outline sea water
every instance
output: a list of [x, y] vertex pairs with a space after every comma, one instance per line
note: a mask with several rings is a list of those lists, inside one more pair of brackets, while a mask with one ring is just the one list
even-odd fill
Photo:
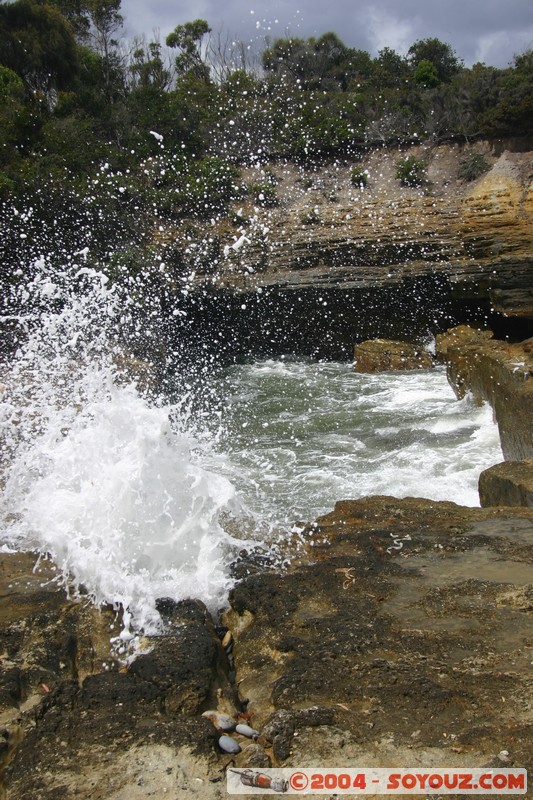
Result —
[[458, 402], [448, 382], [444, 368], [373, 374], [354, 373], [351, 363], [297, 361], [283, 359], [231, 366], [219, 378], [219, 391], [226, 398], [223, 429], [218, 446], [228, 455], [224, 471], [256, 517], [288, 527], [296, 520], [308, 521], [333, 508], [336, 501], [376, 494], [450, 500], [469, 506], [480, 505], [477, 486], [480, 471], [502, 458], [497, 429], [489, 406], [476, 406], [469, 395]]
[[[478, 472], [502, 458], [491, 410], [455, 398], [442, 369], [374, 375], [354, 374], [349, 363], [321, 363], [280, 358], [225, 367], [194, 384], [175, 375], [178, 389], [172, 402], [155, 391], [144, 392], [116, 366], [123, 348], [119, 333], [128, 311], [104, 274], [80, 266], [73, 278], [47, 270], [44, 260], [24, 290], [16, 323], [25, 333], [2, 367], [0, 401], [1, 541], [7, 546], [51, 554], [74, 594], [82, 588], [97, 603], [111, 603], [124, 612], [124, 639], [158, 630], [157, 597], [199, 597], [214, 611], [225, 605], [232, 582], [230, 565], [241, 551], [273, 547], [318, 515], [332, 509], [336, 501], [373, 494], [412, 495], [476, 505]], [[198, 393], [210, 401], [196, 403]]]

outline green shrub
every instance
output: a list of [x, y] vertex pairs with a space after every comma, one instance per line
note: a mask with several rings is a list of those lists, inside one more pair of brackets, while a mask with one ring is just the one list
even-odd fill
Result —
[[11, 192], [13, 192], [15, 188], [15, 184], [13, 180], [6, 175], [5, 173], [0, 171], [0, 198], [9, 196]]
[[314, 225], [321, 224], [322, 221], [316, 209], [314, 209], [307, 212], [302, 213], [300, 220], [301, 224], [306, 225]]
[[174, 200], [181, 208], [182, 214], [204, 218], [208, 218], [213, 214], [227, 211], [228, 204], [242, 196], [242, 187], [238, 184], [236, 168], [220, 157], [212, 156], [206, 156], [199, 159], [184, 160], [181, 169], [176, 170], [177, 185], [174, 190]]
[[277, 195], [275, 186], [269, 181], [267, 180], [260, 183], [253, 184], [248, 188], [253, 197], [256, 204], [266, 208], [274, 207], [278, 205], [279, 201]]
[[396, 178], [405, 186], [422, 186], [428, 182], [426, 174], [427, 165], [426, 162], [413, 156], [408, 156], [396, 162]]
[[351, 171], [350, 176], [350, 180], [352, 185], [358, 188], [362, 189], [366, 187], [368, 183], [369, 173], [365, 170], [360, 169], [354, 167]]
[[461, 159], [458, 172], [459, 177], [467, 181], [473, 181], [479, 177], [490, 169], [490, 165], [487, 161], [482, 153], [476, 152], [470, 152]]

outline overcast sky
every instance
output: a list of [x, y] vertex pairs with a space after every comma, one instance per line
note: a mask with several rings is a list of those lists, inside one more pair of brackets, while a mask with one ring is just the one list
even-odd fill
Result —
[[533, 47], [533, 0], [372, 0], [234, 0], [122, 0], [122, 13], [125, 19], [125, 35], [127, 39], [144, 34], [149, 40], [157, 30], [162, 41], [179, 24], [199, 18], [206, 19], [214, 32], [255, 45], [261, 44], [268, 35], [272, 40], [287, 33], [304, 38], [334, 31], [346, 45], [367, 50], [373, 55], [387, 45], [403, 55], [412, 43], [421, 38], [436, 37], [450, 44], [469, 67], [478, 60], [494, 66], [505, 67], [512, 61], [513, 55]]

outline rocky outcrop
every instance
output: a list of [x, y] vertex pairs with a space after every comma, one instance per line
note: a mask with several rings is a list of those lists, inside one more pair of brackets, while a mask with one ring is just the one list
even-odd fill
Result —
[[435, 342], [435, 354], [437, 359], [444, 364], [448, 364], [448, 351], [455, 348], [471, 345], [481, 347], [487, 342], [493, 338], [493, 333], [489, 330], [482, 330], [465, 325], [460, 325], [452, 328], [443, 333], [437, 334]]
[[480, 335], [472, 330], [470, 341], [456, 344], [453, 337], [461, 339], [460, 333], [451, 331], [447, 345], [443, 339], [437, 340], [437, 347], [447, 365], [448, 378], [459, 399], [469, 391], [477, 402], [487, 401], [493, 408], [498, 426], [503, 453], [506, 460], [533, 459], [533, 344], [530, 340], [516, 344], [488, 339], [485, 332]]
[[235, 588], [225, 620], [236, 636], [234, 651], [240, 693], [270, 747], [274, 763], [293, 766], [364, 764], [378, 766], [442, 763], [457, 766], [485, 765], [506, 750], [516, 766], [531, 764], [532, 733], [530, 631], [532, 600], [530, 581], [533, 555], [533, 512], [525, 509], [467, 509], [448, 503], [378, 497], [338, 503], [334, 510], [305, 531], [306, 557], [286, 575], [267, 573], [252, 574]]
[[353, 368], [355, 372], [368, 373], [403, 370], [426, 369], [433, 366], [432, 355], [421, 347], [405, 342], [380, 339], [374, 339], [357, 344], [354, 349], [354, 363]]
[[479, 479], [479, 494], [482, 507], [495, 506], [527, 506], [533, 508], [533, 459], [515, 462], [510, 461], [495, 465], [482, 472]]
[[120, 634], [120, 617], [111, 609], [97, 610], [88, 600], [68, 601], [52, 563], [41, 561], [35, 570], [35, 554], [0, 554], [1, 595], [0, 604], [2, 659], [0, 670], [0, 757], [2, 764], [1, 800], [69, 800], [74, 797], [95, 800], [118, 800], [151, 796], [199, 796], [215, 800], [223, 796], [209, 781], [219, 778], [215, 727], [200, 715], [204, 709], [218, 703], [234, 710], [235, 691], [227, 676], [227, 662], [210, 618], [201, 603], [160, 601], [159, 607], [166, 624], [166, 634], [144, 643], [144, 650], [129, 667], [119, 661], [111, 640]]
[[[533, 767], [533, 713], [531, 701], [531, 566], [533, 562], [533, 511], [526, 509], [466, 509], [451, 503], [378, 497], [343, 503], [302, 532], [291, 570], [282, 573], [243, 563], [248, 575], [235, 586], [224, 622], [231, 629], [235, 682], [229, 680], [223, 647], [203, 606], [195, 601], [161, 601], [159, 607], [166, 623], [166, 634], [148, 641], [149, 649], [128, 666], [99, 651], [89, 673], [61, 666], [66, 655], [63, 625], [70, 615], [93, 615], [95, 643], [111, 621], [106, 611], [100, 619], [92, 607], [66, 601], [61, 588], [32, 572], [33, 557], [1, 556], [6, 580], [2, 596], [4, 655], [1, 673], [6, 687], [8, 671], [18, 668], [40, 693], [32, 708], [21, 704], [21, 694], [4, 695], [4, 707], [12, 715], [2, 732], [4, 757], [2, 797], [6, 800], [139, 800], [148, 796], [221, 800], [226, 797], [225, 770], [232, 766], [382, 766]], [[200, 713], [209, 708], [245, 719], [261, 734], [256, 742], [231, 732], [242, 752], [228, 756], [218, 745], [219, 731]], [[60, 643], [51, 662], [39, 643], [48, 638]], [[91, 647], [78, 636], [78, 659], [84, 664]], [[47, 670], [34, 676], [25, 673], [26, 662]], [[18, 612], [6, 612], [13, 599]]]
[[[521, 315], [533, 316], [530, 273], [533, 248], [533, 153], [514, 141], [493, 143], [424, 145], [409, 148], [409, 154], [428, 162], [428, 182], [422, 187], [403, 187], [396, 177], [396, 163], [407, 154], [405, 148], [384, 147], [368, 150], [356, 167], [368, 171], [367, 187], [353, 186], [350, 176], [354, 164], [347, 161], [307, 170], [288, 164], [270, 165], [270, 173], [278, 183], [279, 207], [265, 209], [245, 203], [238, 208], [234, 228], [222, 224], [214, 231], [220, 239], [220, 257], [215, 269], [211, 265], [208, 284], [250, 291], [267, 286], [330, 288], [360, 289], [398, 284], [407, 279], [440, 273], [456, 285], [457, 295], [472, 293], [493, 298], [503, 313], [514, 313], [518, 305]], [[470, 183], [461, 179], [461, 161], [474, 150], [484, 156], [490, 171]], [[244, 179], [255, 183], [262, 176], [252, 169], [242, 175]], [[198, 273], [197, 281], [200, 285], [206, 280]]]
[[533, 413], [533, 341], [529, 340], [516, 344], [495, 340], [490, 331], [481, 331], [465, 326], [459, 326], [436, 337], [436, 355], [447, 367], [448, 378], [457, 396], [461, 399], [469, 391], [477, 403], [488, 402], [492, 406], [499, 431], [505, 462], [494, 466], [482, 473], [478, 482], [481, 506], [533, 506]]

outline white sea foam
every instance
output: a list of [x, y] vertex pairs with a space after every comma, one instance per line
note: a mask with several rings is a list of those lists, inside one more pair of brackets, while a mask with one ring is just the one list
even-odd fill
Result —
[[230, 583], [228, 567], [238, 543], [223, 530], [219, 514], [240, 510], [230, 480], [202, 466], [202, 452], [210, 443], [197, 441], [186, 404], [178, 407], [146, 400], [132, 383], [117, 383], [112, 327], [117, 318], [117, 301], [102, 274], [83, 272], [83, 286], [61, 286], [40, 275], [29, 288], [29, 296], [61, 301], [61, 309], [40, 312], [30, 335], [6, 369], [0, 411], [5, 488], [1, 502], [3, 538], [8, 544], [49, 553], [75, 587], [83, 586], [97, 603], [109, 602], [124, 609], [127, 636], [136, 631], [157, 629], [156, 598], [200, 597], [214, 610], [224, 603]]
[[311, 521], [340, 500], [374, 494], [411, 495], [478, 505], [477, 481], [480, 470], [501, 459], [497, 432], [490, 409], [455, 399], [442, 370], [367, 376], [354, 374], [348, 365], [277, 360], [232, 367], [211, 382], [226, 404], [221, 418], [216, 412], [211, 435], [207, 418], [197, 426], [187, 393], [173, 406], [161, 399], [148, 400], [132, 381], [119, 380], [115, 357], [121, 354], [121, 325], [128, 323], [127, 297], [117, 298], [105, 275], [81, 266], [72, 277], [49, 268], [44, 257], [35, 263], [36, 277], [22, 290], [20, 322], [28, 337], [3, 371], [0, 413], [4, 491], [1, 502], [3, 545], [49, 552], [75, 588], [82, 586], [99, 603], [112, 603], [124, 610], [124, 640], [140, 631], [157, 630], [156, 598], [200, 597], [214, 610], [224, 604], [231, 584], [230, 566], [238, 550], [254, 546], [222, 521], [252, 514], [256, 537], [288, 536], [296, 521]]
[[[289, 526], [296, 520], [310, 520], [333, 507], [335, 501], [373, 494], [426, 497], [437, 500], [450, 500], [469, 506], [479, 505], [477, 486], [479, 472], [502, 458], [497, 429], [489, 406], [476, 407], [469, 397], [457, 402], [442, 369], [373, 375], [354, 374], [349, 364], [268, 362], [231, 367], [222, 388], [228, 399], [226, 433], [220, 444], [229, 451], [227, 473], [249, 505], [263, 515]], [[254, 479], [254, 495], [248, 491], [247, 480]]]

